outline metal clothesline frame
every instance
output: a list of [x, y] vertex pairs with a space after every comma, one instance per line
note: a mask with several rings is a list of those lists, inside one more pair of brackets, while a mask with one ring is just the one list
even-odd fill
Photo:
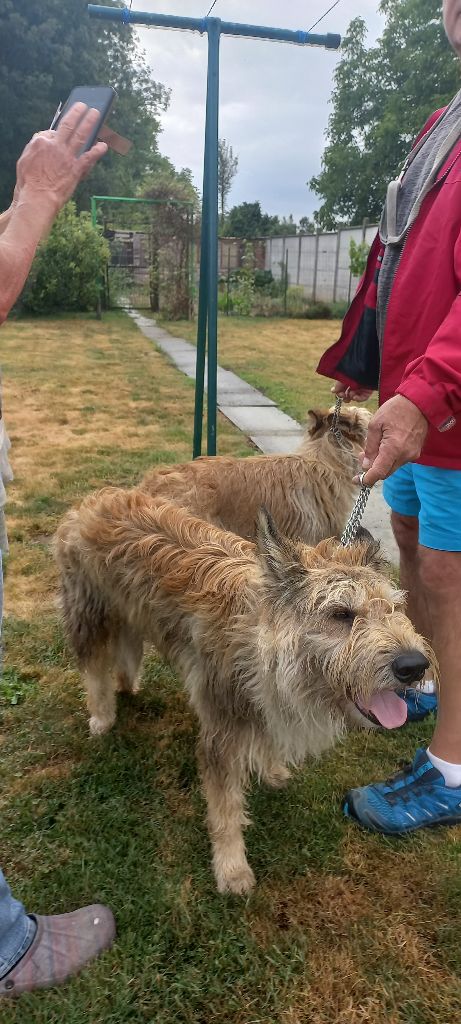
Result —
[[207, 454], [216, 455], [217, 395], [217, 324], [218, 302], [218, 139], [220, 39], [222, 35], [283, 42], [299, 45], [319, 46], [335, 50], [340, 47], [341, 35], [329, 33], [322, 34], [223, 21], [215, 17], [195, 18], [153, 13], [88, 4], [89, 15], [100, 19], [162, 28], [196, 32], [207, 36], [208, 50], [206, 107], [199, 288], [193, 452], [194, 458], [200, 455], [202, 450], [204, 383], [206, 355], [208, 353], [207, 370]]

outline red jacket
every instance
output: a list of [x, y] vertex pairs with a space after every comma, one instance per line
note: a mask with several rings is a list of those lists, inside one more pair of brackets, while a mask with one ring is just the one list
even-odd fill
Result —
[[[375, 317], [376, 267], [381, 248], [379, 236], [375, 238], [370, 251], [365, 272], [344, 321], [340, 339], [322, 356], [317, 373], [342, 381], [345, 385], [379, 386], [380, 405], [395, 394], [404, 395], [420, 409], [430, 424], [420, 463], [440, 467], [461, 469], [461, 140], [459, 140], [437, 175], [437, 179], [423, 202], [417, 219], [410, 228], [393, 282], [384, 331], [379, 379], [375, 379], [379, 361], [375, 328], [370, 332], [370, 320]], [[438, 110], [423, 127], [425, 132], [439, 115]]]

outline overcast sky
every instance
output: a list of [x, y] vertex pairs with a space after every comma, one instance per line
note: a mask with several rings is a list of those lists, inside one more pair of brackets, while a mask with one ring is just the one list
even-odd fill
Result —
[[[229, 141], [240, 160], [229, 201], [230, 205], [260, 199], [264, 212], [283, 216], [292, 213], [296, 220], [313, 212], [319, 202], [306, 186], [307, 180], [319, 171], [330, 107], [329, 103], [338, 53], [324, 49], [248, 39], [221, 37], [220, 107], [220, 137]], [[201, 190], [206, 84], [207, 39], [196, 33], [139, 28], [139, 36], [154, 77], [171, 89], [171, 106], [162, 119], [161, 151], [178, 167], [190, 166], [196, 184]], [[224, 20], [307, 30], [330, 5], [332, 0], [217, 0], [213, 13]], [[314, 31], [344, 33], [353, 17], [362, 15], [368, 27], [370, 44], [380, 33], [383, 23], [374, 0], [340, 0], [339, 4]], [[198, 17], [205, 15], [212, 0], [135, 0], [134, 0], [133, 9]]]

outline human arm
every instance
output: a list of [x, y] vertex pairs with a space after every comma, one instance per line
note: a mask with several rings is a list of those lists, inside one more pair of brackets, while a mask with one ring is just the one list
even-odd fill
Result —
[[105, 143], [97, 143], [86, 153], [79, 155], [99, 116], [99, 111], [87, 109], [84, 104], [75, 104], [62, 120], [56, 132], [46, 131], [35, 135], [22, 154], [17, 164], [17, 185], [12, 205], [7, 212], [0, 229], [0, 324], [4, 321], [22, 289], [29, 272], [38, 244], [47, 234], [57, 213], [70, 197], [79, 182], [107, 150]]

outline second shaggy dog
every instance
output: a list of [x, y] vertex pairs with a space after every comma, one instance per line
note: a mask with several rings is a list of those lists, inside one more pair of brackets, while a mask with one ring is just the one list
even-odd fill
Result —
[[357, 488], [351, 480], [358, 467], [358, 453], [364, 447], [370, 414], [365, 408], [345, 407], [341, 413], [339, 425], [343, 440], [339, 442], [330, 431], [332, 420], [332, 410], [310, 410], [306, 437], [298, 452], [293, 454], [236, 458], [220, 456], [199, 458], [192, 462], [154, 469], [144, 476], [139, 488], [156, 498], [162, 497], [177, 504], [203, 519], [247, 539], [255, 540], [259, 508], [263, 505], [274, 518], [282, 532], [289, 537], [314, 545], [326, 537], [340, 536], [356, 496]]

